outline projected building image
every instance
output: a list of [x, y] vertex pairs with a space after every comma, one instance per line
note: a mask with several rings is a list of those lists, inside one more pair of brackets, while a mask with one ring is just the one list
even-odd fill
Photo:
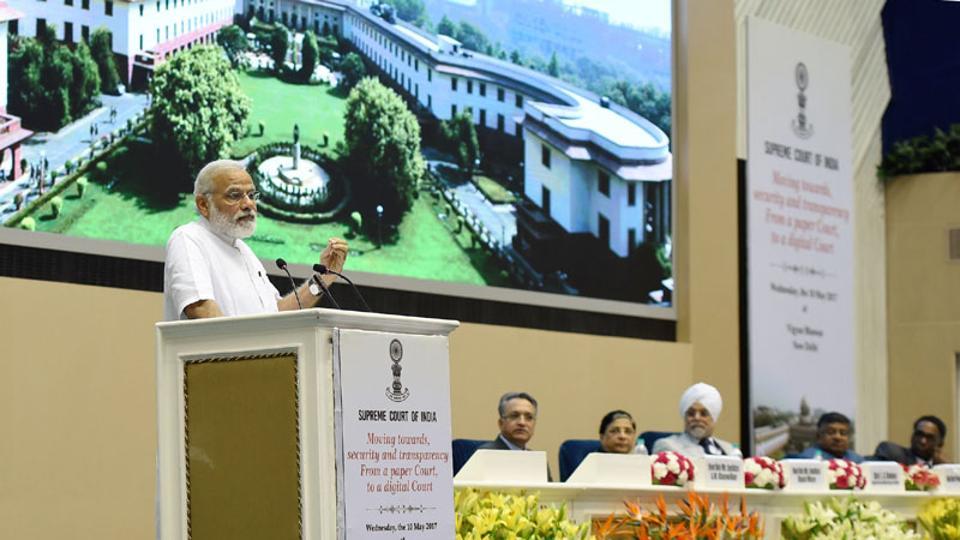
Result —
[[[42, 17], [32, 8], [18, 29], [21, 36], [41, 35], [49, 25], [68, 43], [75, 28], [108, 28], [123, 81], [134, 93], [146, 91], [156, 71], [176, 55], [212, 41], [224, 48], [251, 105], [245, 128], [223, 152], [248, 162], [265, 197], [260, 209], [267, 219], [248, 243], [260, 257], [280, 256], [308, 265], [315, 256], [312, 239], [326, 234], [347, 236], [354, 247], [353, 270], [658, 305], [672, 304], [669, 30], [642, 30], [585, 1], [509, 2], [498, 0], [413, 2], [419, 13], [400, 12], [393, 4], [323, 0], [252, 0], [193, 2], [177, 16], [178, 1], [120, 3], [111, 10], [94, 0], [92, 10], [65, 8], [54, 17]], [[424, 172], [412, 174], [413, 199], [394, 199], [406, 186], [383, 194], [375, 184], [358, 182], [358, 176], [380, 176], [379, 171], [351, 168], [349, 105], [364, 76], [372, 76], [399, 96], [420, 129], [413, 136]], [[138, 209], [152, 209], [143, 219], [110, 213], [112, 222], [128, 219], [134, 227], [151, 225], [134, 242], [161, 245], [169, 230], [190, 217], [186, 177], [178, 194], [155, 195], [158, 186], [136, 186]], [[66, 200], [69, 224], [38, 221], [36, 229], [88, 237], [132, 241], [96, 215], [103, 202], [81, 208]], [[144, 98], [130, 116], [145, 132], [132, 125], [125, 160], [146, 159], [148, 150], [136, 145], [158, 135], [148, 128], [152, 102]], [[114, 200], [117, 186], [133, 182], [106, 154], [107, 173], [99, 175], [102, 199]], [[390, 131], [404, 122], [387, 119], [378, 129]], [[277, 30], [285, 34], [281, 56], [276, 55]], [[602, 33], [592, 41], [580, 37], [578, 30]], [[309, 50], [319, 40], [319, 59]], [[228, 13], [242, 30], [226, 23]], [[303, 77], [305, 63], [314, 67]]]

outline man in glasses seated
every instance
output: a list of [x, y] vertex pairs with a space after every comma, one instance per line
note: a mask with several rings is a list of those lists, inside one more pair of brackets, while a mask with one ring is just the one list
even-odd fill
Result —
[[[164, 319], [172, 320], [268, 313], [299, 308], [295, 294], [282, 297], [270, 281], [262, 264], [243, 240], [253, 234], [256, 226], [258, 193], [250, 176], [240, 161], [220, 160], [208, 164], [199, 173], [195, 181], [194, 199], [199, 219], [175, 229], [167, 242], [164, 278]], [[342, 270], [348, 247], [344, 240], [332, 238], [321, 254], [320, 263], [337, 272]], [[316, 306], [321, 292], [305, 283], [297, 290], [304, 307]], [[328, 286], [336, 277], [329, 274], [322, 277]]]
[[711, 385], [701, 382], [693, 385], [687, 389], [681, 397], [679, 411], [684, 423], [684, 432], [659, 439], [654, 443], [653, 452], [672, 451], [690, 457], [702, 457], [706, 455], [721, 455], [742, 457], [741, 451], [729, 442], [713, 437], [714, 428], [722, 410], [723, 402], [719, 391]]
[[811, 459], [824, 459], [839, 458], [859, 463], [863, 462], [863, 457], [850, 449], [850, 438], [853, 432], [851, 420], [846, 416], [838, 412], [828, 412], [820, 416], [817, 425], [817, 441], [796, 457]]
[[923, 464], [929, 466], [944, 463], [941, 453], [946, 432], [946, 427], [943, 421], [936, 416], [926, 415], [917, 419], [914, 423], [910, 447], [906, 448], [890, 441], [881, 442], [877, 447], [871, 459], [879, 461], [895, 461], [905, 465]]
[[[534, 434], [537, 418], [538, 408], [537, 401], [529, 394], [525, 392], [509, 392], [502, 396], [498, 404], [498, 424], [500, 432], [497, 438], [478, 447], [478, 449], [507, 450], [527, 450], [527, 445]], [[552, 480], [548, 465], [548, 480]]]

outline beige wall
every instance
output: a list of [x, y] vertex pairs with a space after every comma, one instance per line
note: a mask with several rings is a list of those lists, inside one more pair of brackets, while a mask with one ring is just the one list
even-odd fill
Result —
[[[677, 1], [676, 15], [678, 37], [675, 112], [678, 139], [674, 145], [677, 162], [675, 231], [679, 344], [466, 324], [453, 335], [451, 347], [454, 436], [486, 439], [495, 433], [495, 402], [502, 392], [523, 387], [541, 401], [541, 414], [534, 446], [547, 450], [556, 472], [556, 448], [564, 438], [594, 437], [601, 414], [612, 408], [626, 408], [636, 415], [640, 429], [671, 429], [681, 424], [676, 406], [681, 389], [698, 379], [717, 384], [726, 398], [717, 432], [726, 439], [739, 440], [739, 345], [738, 340], [735, 115], [736, 105], [733, 0]], [[0, 298], [18, 312], [0, 325], [0, 340], [5, 347], [0, 368], [0, 425], [4, 430], [3, 457], [0, 461], [0, 538], [151, 538], [153, 534], [155, 420], [154, 321], [162, 315], [159, 294], [0, 278]]]
[[960, 173], [939, 173], [895, 178], [888, 182], [886, 190], [887, 266], [887, 311], [889, 334], [889, 431], [891, 439], [904, 443], [909, 441], [913, 420], [922, 414], [936, 414], [947, 423], [946, 455], [956, 460], [958, 434], [956, 370], [956, 355], [960, 350], [960, 261], [949, 261], [948, 229], [960, 227]]

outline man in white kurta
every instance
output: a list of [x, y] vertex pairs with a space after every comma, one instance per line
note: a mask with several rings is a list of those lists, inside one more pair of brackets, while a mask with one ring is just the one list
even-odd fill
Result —
[[[269, 280], [263, 265], [243, 240], [254, 233], [256, 222], [256, 201], [258, 196], [251, 178], [240, 162], [221, 160], [208, 164], [200, 172], [195, 183], [195, 202], [200, 218], [196, 221], [179, 227], [172, 233], [167, 245], [164, 281], [164, 320], [173, 320], [194, 318], [259, 314], [299, 308], [296, 295], [282, 297]], [[341, 271], [346, 257], [347, 243], [339, 239], [330, 239], [319, 261], [332, 270]], [[319, 290], [304, 283], [298, 290], [303, 307], [312, 307], [320, 300]], [[335, 277], [323, 276], [328, 285]]]

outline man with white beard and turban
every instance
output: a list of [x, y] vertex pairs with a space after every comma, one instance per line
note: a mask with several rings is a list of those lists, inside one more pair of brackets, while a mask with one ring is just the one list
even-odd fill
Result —
[[722, 410], [722, 398], [718, 390], [709, 384], [697, 383], [687, 389], [680, 399], [680, 414], [684, 421], [684, 433], [670, 436], [656, 440], [652, 452], [671, 451], [690, 457], [701, 457], [705, 455], [721, 455], [742, 457], [741, 451], [730, 443], [713, 437], [714, 426]]
[[[257, 215], [256, 202], [259, 197], [251, 178], [240, 161], [220, 160], [208, 164], [199, 172], [194, 185], [195, 205], [200, 216], [198, 220], [179, 227], [172, 233], [167, 243], [164, 279], [164, 302], [165, 320], [172, 320], [257, 314], [298, 309], [297, 299], [294, 293], [283, 298], [269, 280], [263, 265], [243, 240], [254, 233]], [[342, 270], [348, 247], [344, 240], [332, 238], [321, 254], [320, 263], [337, 272]], [[304, 283], [298, 291], [304, 307], [314, 307], [320, 299], [320, 291]], [[329, 285], [336, 277], [329, 274], [321, 278]]]

